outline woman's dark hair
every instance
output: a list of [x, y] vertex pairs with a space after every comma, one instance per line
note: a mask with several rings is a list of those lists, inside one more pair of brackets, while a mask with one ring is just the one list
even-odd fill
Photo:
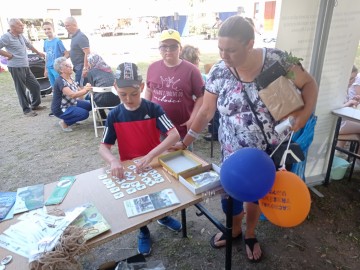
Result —
[[250, 40], [254, 40], [255, 39], [254, 28], [249, 21], [242, 17], [238, 15], [234, 15], [226, 19], [222, 24], [219, 30], [218, 35], [220, 37], [226, 37], [238, 39], [245, 44], [247, 44]]

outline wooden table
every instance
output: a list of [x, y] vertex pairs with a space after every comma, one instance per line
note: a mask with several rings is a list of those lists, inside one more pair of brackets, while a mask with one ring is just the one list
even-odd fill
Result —
[[[331, 147], [329, 160], [327, 169], [324, 182], [325, 185], [329, 184], [332, 165], [334, 157], [335, 151], [336, 150], [345, 153], [350, 156], [356, 158], [360, 158], [360, 156], [356, 153], [351, 152], [343, 148], [336, 146], [337, 144], [340, 129], [342, 120], [348, 120], [360, 123], [360, 110], [355, 109], [350, 107], [345, 107], [337, 109], [336, 109], [331, 112], [336, 116], [337, 116], [337, 121], [333, 138]], [[352, 172], [354, 168], [354, 162], [351, 168]]]
[[[63, 202], [56, 207], [65, 210], [87, 203], [93, 203], [111, 226], [110, 230], [92, 239], [88, 243], [89, 247], [95, 247], [133, 231], [158, 219], [182, 210], [183, 231], [183, 235], [186, 236], [186, 226], [185, 209], [193, 205], [198, 205], [202, 200], [202, 196], [193, 194], [177, 180], [171, 176], [157, 163], [157, 158], [151, 166], [165, 176], [165, 181], [161, 183], [129, 195], [125, 193], [123, 198], [115, 200], [113, 196], [98, 177], [100, 175], [106, 173], [106, 167], [81, 174], [76, 176], [76, 180]], [[132, 198], [162, 190], [167, 188], [172, 188], [175, 192], [181, 203], [173, 206], [144, 214], [134, 217], [128, 218], [126, 214], [123, 201]], [[13, 256], [13, 261], [5, 267], [8, 270], [12, 270], [27, 269], [28, 259], [0, 247], [0, 259], [9, 254]], [[4, 231], [11, 225], [17, 222], [17, 218], [20, 214], [11, 219], [0, 223], [0, 232]], [[49, 184], [45, 185], [45, 191], [44, 198], [48, 198], [53, 189], [57, 183], [54, 182]], [[208, 163], [192, 154], [203, 164]], [[134, 162], [129, 161], [124, 163], [124, 167]], [[231, 257], [230, 259], [230, 268], [231, 266]], [[202, 207], [200, 209], [206, 210]], [[231, 227], [229, 233], [231, 234]]]

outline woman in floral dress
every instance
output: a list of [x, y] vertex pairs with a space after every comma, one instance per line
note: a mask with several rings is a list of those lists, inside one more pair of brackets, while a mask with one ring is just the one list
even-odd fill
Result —
[[[294, 63], [289, 54], [277, 49], [261, 48], [254, 48], [254, 28], [247, 20], [240, 16], [232, 16], [223, 22], [218, 34], [218, 48], [222, 60], [212, 67], [205, 86], [206, 90], [203, 103], [188, 133], [182, 141], [174, 147], [184, 149], [196, 139], [212, 117], [217, 108], [220, 114], [219, 140], [221, 148], [223, 161], [239, 149], [246, 147], [254, 147], [265, 151], [268, 144], [277, 144], [284, 138], [285, 133], [279, 134], [273, 129], [277, 124], [260, 98], [258, 93], [260, 89], [255, 79], [262, 72], [270, 67], [274, 62], [278, 61], [286, 71], [291, 73], [293, 82], [300, 91], [305, 105], [300, 109], [290, 114], [296, 119], [291, 129], [296, 131], [303, 127], [313, 112], [317, 101], [318, 89], [316, 82], [303, 68], [299, 62]], [[244, 215], [246, 219], [246, 225], [244, 238], [247, 256], [250, 261], [257, 262], [261, 259], [262, 251], [256, 237], [255, 231], [261, 212], [257, 202], [243, 202], [233, 199], [233, 227], [232, 234], [233, 238], [242, 238], [242, 222]], [[210, 243], [214, 249], [226, 246], [226, 236], [220, 231], [212, 237]], [[227, 208], [228, 196], [222, 196], [222, 208], [226, 214]], [[259, 123], [262, 127], [267, 138], [265, 139]], [[258, 121], [254, 116], [255, 111]]]

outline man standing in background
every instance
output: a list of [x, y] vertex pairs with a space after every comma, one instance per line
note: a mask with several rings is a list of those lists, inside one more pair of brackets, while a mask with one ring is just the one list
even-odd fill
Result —
[[[19, 19], [13, 18], [9, 20], [10, 29], [0, 38], [0, 55], [8, 58], [8, 69], [12, 76], [19, 101], [21, 107], [25, 116], [35, 117], [37, 114], [34, 110], [41, 110], [47, 108], [44, 106], [39, 106], [41, 103], [40, 86], [30, 69], [29, 64], [27, 49], [29, 49], [41, 57], [46, 57], [43, 53], [34, 48], [30, 42], [23, 36], [24, 28], [24, 24]], [[26, 89], [28, 89], [30, 93], [30, 101], [26, 94]], [[6, 51], [2, 50], [5, 46]]]
[[65, 21], [65, 27], [68, 32], [71, 36], [70, 53], [70, 58], [74, 68], [73, 69], [75, 73], [75, 81], [81, 86], [86, 85], [87, 81], [88, 63], [87, 57], [90, 52], [90, 46], [88, 37], [79, 29], [76, 19], [73, 17], [68, 17]]

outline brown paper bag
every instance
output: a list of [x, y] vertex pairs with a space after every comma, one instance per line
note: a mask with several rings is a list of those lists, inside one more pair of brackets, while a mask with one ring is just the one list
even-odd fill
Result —
[[275, 120], [278, 121], [286, 116], [292, 112], [304, 106], [304, 103], [301, 95], [292, 81], [283, 76], [281, 76], [271, 83], [265, 88], [259, 91], [259, 95], [263, 102], [266, 106]]

